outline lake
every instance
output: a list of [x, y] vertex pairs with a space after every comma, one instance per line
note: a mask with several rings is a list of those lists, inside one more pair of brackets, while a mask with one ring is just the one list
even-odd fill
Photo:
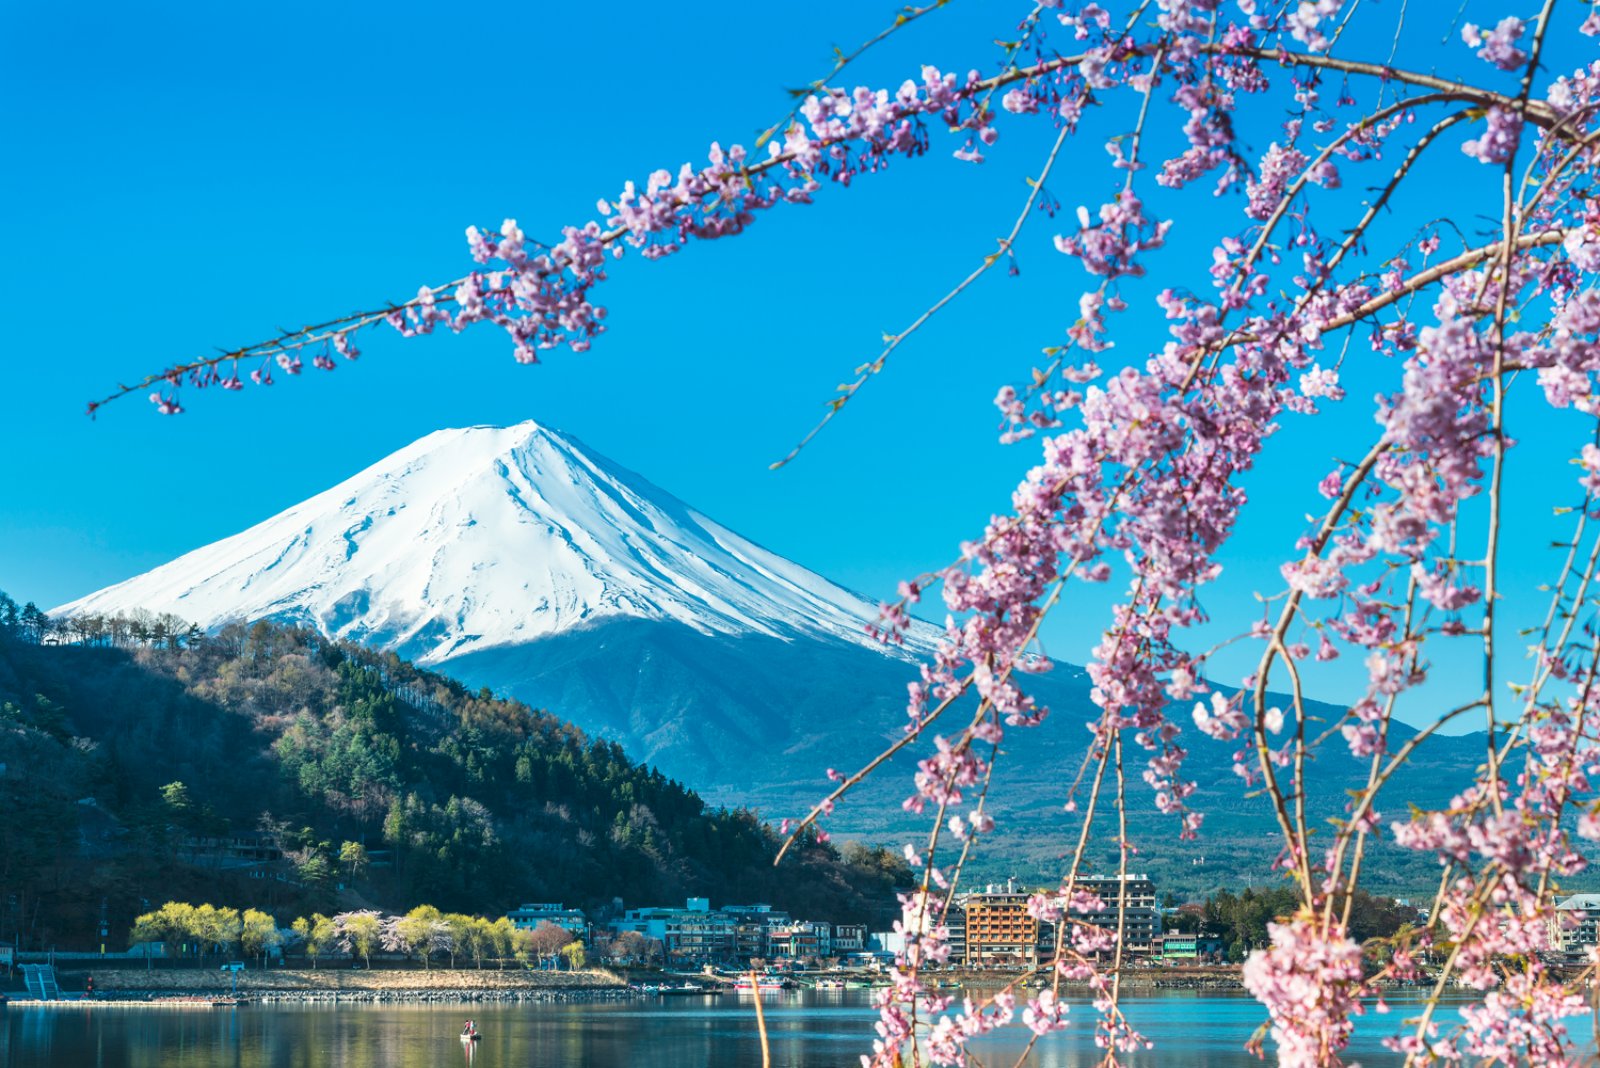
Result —
[[[209, 1009], [0, 1009], [0, 1067], [13, 1068], [497, 1068], [737, 1068], [761, 1064], [756, 1024], [750, 997], [673, 998], [615, 1003], [424, 1005], [272, 1005]], [[1126, 1061], [1137, 1068], [1259, 1068], [1261, 1062], [1242, 1051], [1241, 1044], [1264, 1015], [1248, 996], [1214, 992], [1167, 992], [1124, 1000], [1128, 1015], [1158, 1046]], [[776, 993], [763, 999], [775, 1068], [854, 1068], [872, 1040], [875, 1015], [865, 991]], [[1072, 1005], [1073, 1028], [1042, 1040], [1028, 1063], [1036, 1068], [1093, 1068], [1101, 1054], [1092, 1044], [1093, 1009], [1077, 1000]], [[1401, 1061], [1378, 1045], [1417, 1005], [1396, 999], [1389, 1015], [1363, 1017], [1350, 1056], [1369, 1068]], [[1010, 1065], [1026, 1041], [1026, 1031], [1016, 1028], [976, 1046], [988, 1066]], [[475, 1018], [485, 1037], [470, 1054], [457, 1037], [464, 1018]]]

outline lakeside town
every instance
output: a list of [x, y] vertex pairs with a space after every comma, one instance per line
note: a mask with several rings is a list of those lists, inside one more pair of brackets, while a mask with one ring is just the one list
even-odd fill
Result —
[[[297, 918], [285, 925], [261, 910], [170, 902], [138, 919], [125, 950], [19, 952], [11, 942], [0, 941], [0, 964], [8, 981], [0, 1002], [41, 1003], [125, 1000], [236, 1003], [242, 996], [318, 998], [331, 991], [380, 998], [453, 997], [549, 1000], [578, 997], [858, 988], [878, 985], [907, 947], [904, 928], [872, 932], [867, 925], [799, 918], [765, 903], [712, 905], [710, 898], [693, 896], [680, 905], [580, 909], [557, 902], [526, 903], [497, 918], [445, 913], [425, 904], [398, 916], [370, 910]], [[1074, 926], [1104, 932], [1097, 953], [1110, 955], [1120, 923], [1124, 963], [1183, 977], [1155, 985], [1230, 986], [1237, 984], [1237, 962], [1248, 946], [1216, 929], [1219, 903], [1161, 905], [1154, 882], [1144, 875], [1094, 875], [1076, 881]], [[1058, 923], [1049, 919], [1048, 895], [1012, 883], [953, 895], [944, 914], [951, 956], [935, 969], [1004, 981], [1048, 969], [1058, 948]], [[1550, 965], [1586, 961], [1600, 938], [1600, 894], [1582, 893], [1563, 898], [1550, 925]], [[1405, 901], [1383, 901], [1391, 921], [1409, 912], [1418, 923], [1427, 917]], [[1273, 895], [1248, 893], [1239, 900], [1272, 909]]]

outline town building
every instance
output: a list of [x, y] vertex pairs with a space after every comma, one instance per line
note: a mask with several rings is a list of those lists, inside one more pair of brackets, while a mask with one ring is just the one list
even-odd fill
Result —
[[825, 959], [861, 951], [868, 946], [866, 926], [843, 924], [836, 928], [827, 922], [796, 919], [768, 904], [729, 904], [713, 911], [707, 898], [689, 898], [683, 907], [647, 907], [626, 910], [607, 925], [615, 934], [631, 931], [658, 942], [669, 961], [679, 964], [701, 964], [768, 959]]
[[1139, 955], [1152, 953], [1162, 929], [1160, 910], [1153, 881], [1144, 875], [1129, 874], [1124, 878], [1114, 875], [1098, 875], [1076, 878], [1073, 889], [1087, 892], [1099, 898], [1104, 907], [1093, 912], [1072, 914], [1072, 918], [1112, 931], [1117, 931], [1121, 914], [1123, 952]]
[[832, 942], [834, 955], [842, 955], [862, 951], [866, 946], [867, 931], [865, 925], [847, 924], [834, 925]]
[[707, 963], [732, 959], [735, 953], [736, 918], [732, 915], [711, 911], [707, 898], [689, 898], [684, 908], [656, 907], [627, 910], [621, 919], [611, 921], [611, 929], [618, 932], [631, 930], [660, 942], [669, 960], [681, 963]]
[[966, 955], [966, 916], [964, 903], [960, 899], [951, 901], [945, 913], [946, 941], [950, 951], [948, 961], [952, 965], [959, 966], [965, 963]]
[[967, 895], [964, 900], [964, 951], [962, 963], [971, 968], [1014, 968], [1031, 967], [1050, 956], [1049, 948], [1041, 952], [1042, 925], [1028, 910], [1029, 893], [991, 888], [983, 892]]
[[740, 905], [731, 904], [722, 906], [717, 912], [732, 918], [734, 926], [732, 956], [738, 960], [763, 959], [771, 956], [771, 932], [792, 922], [788, 913], [774, 909], [769, 904], [756, 904]]
[[185, 836], [178, 842], [178, 857], [192, 866], [222, 870], [258, 869], [284, 862], [285, 858], [278, 835], [264, 832], [240, 832], [223, 835]]
[[867, 951], [891, 959], [905, 953], [906, 941], [904, 932], [894, 931], [872, 932], [868, 939]]
[[1162, 960], [1178, 962], [1191, 961], [1195, 962], [1219, 959], [1223, 951], [1223, 944], [1220, 936], [1194, 933], [1170, 932], [1154, 937], [1152, 956]]
[[1574, 894], [1558, 902], [1554, 917], [1551, 922], [1551, 944], [1570, 954], [1579, 954], [1600, 943], [1600, 894]]
[[533, 930], [543, 923], [549, 923], [561, 928], [581, 938], [586, 936], [588, 929], [587, 917], [581, 910], [568, 909], [559, 903], [527, 903], [505, 914], [517, 929]]
[[770, 956], [800, 960], [833, 957], [832, 929], [830, 924], [813, 921], [800, 921], [781, 927], [774, 928], [770, 935]]

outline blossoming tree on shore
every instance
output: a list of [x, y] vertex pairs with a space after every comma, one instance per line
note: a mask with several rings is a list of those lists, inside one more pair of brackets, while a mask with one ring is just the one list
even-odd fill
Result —
[[[1593, 789], [1600, 640], [1592, 616], [1600, 548], [1600, 447], [1596, 447], [1600, 245], [1600, 63], [1554, 71], [1544, 60], [1551, 37], [1596, 41], [1600, 9], [1571, 0], [1477, 25], [1429, 12], [1478, 72], [1463, 82], [1408, 68], [1394, 53], [1408, 9], [1324, 0], [1157, 0], [1108, 6], [1039, 0], [996, 53], [982, 44], [967, 75], [926, 68], [897, 87], [843, 89], [848, 54], [751, 147], [713, 145], [704, 164], [651, 172], [542, 245], [514, 222], [466, 232], [474, 269], [407, 300], [167, 368], [92, 405], [144, 392], [162, 413], [177, 414], [197, 386], [234, 390], [356, 358], [363, 331], [392, 328], [404, 336], [497, 325], [526, 364], [557, 347], [584, 352], [605, 330], [596, 290], [619, 259], [664, 259], [696, 242], [738, 235], [768, 211], [797, 209], [940, 147], [975, 163], [1011, 124], [1045, 124], [1055, 138], [1001, 246], [866, 363], [828, 405], [824, 425], [865, 389], [903, 342], [1016, 248], [1031, 217], [1050, 215], [1053, 246], [1089, 279], [1063, 321], [1067, 340], [997, 393], [1003, 438], [1021, 449], [1013, 506], [963, 545], [955, 562], [905, 582], [881, 619], [883, 640], [897, 640], [917, 603], [938, 590], [950, 622], [910, 694], [906, 735], [797, 822], [808, 827], [893, 751], [923, 751], [907, 808], [928, 815], [928, 836], [908, 848], [923, 882], [904, 902], [905, 951], [885, 992], [870, 1066], [965, 1063], [970, 1040], [1015, 1021], [1041, 1036], [1070, 1025], [1062, 982], [1093, 985], [1093, 1027], [1110, 1063], [1147, 1043], [1120, 1004], [1121, 934], [1080, 920], [1104, 905], [1078, 885], [1092, 833], [1112, 835], [1129, 870], [1124, 803], [1154, 803], [1187, 839], [1204, 827], [1183, 762], [1191, 745], [1230, 745], [1239, 789], [1265, 793], [1283, 839], [1278, 865], [1300, 900], [1244, 967], [1267, 1022], [1253, 1039], [1288, 1065], [1336, 1065], [1358, 1015], [1389, 980], [1417, 979], [1427, 954], [1433, 998], [1389, 1040], [1410, 1062], [1574, 1063], [1580, 1056], [1562, 1021], [1582, 1011], [1593, 964], [1575, 974], [1545, 962], [1558, 943], [1554, 895], [1586, 865], [1578, 838], [1600, 839]], [[1036, 646], [1041, 622], [1086, 582], [1122, 586], [1088, 664], [1096, 712], [1068, 812], [1070, 860], [1060, 886], [1029, 906], [1059, 932], [1042, 990], [1023, 999], [1020, 985], [959, 1003], [923, 983], [922, 970], [949, 957], [945, 920], [965, 862], [993, 828], [988, 791], [1002, 742], [1015, 749], [1046, 716], [1026, 680], [1051, 665]], [[1364, 438], [1340, 438], [1341, 461], [1308, 477], [1326, 504], [1283, 560], [1281, 588], [1260, 591], [1268, 613], [1245, 635], [1257, 662], [1239, 690], [1214, 688], [1192, 633], [1246, 498], [1241, 483], [1284, 421], [1326, 419], [1355, 363], [1392, 366]], [[1506, 422], [1511, 391], [1589, 422], [1568, 451], [1576, 471], [1530, 474], [1571, 520], [1540, 619], [1511, 619], [1504, 603], [1504, 490], [1516, 440]], [[1347, 934], [1367, 850], [1382, 839], [1439, 858], [1439, 881], [1426, 926], [1405, 930], [1380, 953]], [[1445, 809], [1410, 812], [1384, 786], [1432, 735], [1472, 718], [1484, 729], [1483, 765]], [[1493, 176], [1492, 230], [1480, 241], [1434, 211], [1415, 169], [1441, 155]], [[1057, 163], [1095, 105], [1120, 117], [1106, 177], [1075, 176], [1073, 196], [1103, 189], [1103, 203], [1056, 217]], [[1320, 747], [1346, 747], [1367, 769], [1331, 835], [1309, 825], [1305, 799]], [[1305, 710], [1307, 672], [1340, 656], [1363, 661], [1367, 689], [1336, 724], [1316, 724]], [[1172, 272], [1172, 204], [1207, 238], [1209, 290], [1161, 289], [1151, 307], [1133, 281]], [[1444, 644], [1470, 645], [1481, 659], [1481, 692], [1448, 708], [1428, 695], [1429, 653]], [[1154, 311], [1167, 323], [1167, 340], [1153, 351], [1111, 347], [1133, 313]], [[1480, 992], [1456, 1028], [1437, 1018], [1438, 995], [1453, 981]], [[1504, 647], [1519, 633], [1534, 647], [1523, 675], [1504, 678]], [[944, 6], [941, 0], [906, 11], [865, 49]], [[1397, 738], [1399, 710], [1426, 727]], [[1269, 131], [1264, 152], [1242, 131]]]

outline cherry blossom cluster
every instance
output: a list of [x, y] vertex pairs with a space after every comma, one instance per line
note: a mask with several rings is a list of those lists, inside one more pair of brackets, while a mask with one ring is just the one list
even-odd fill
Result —
[[1282, 1068], [1319, 1068], [1333, 1062], [1353, 1029], [1352, 1017], [1363, 1011], [1361, 998], [1367, 993], [1362, 950], [1336, 925], [1327, 924], [1303, 913], [1285, 922], [1269, 924], [1270, 947], [1251, 954], [1243, 969], [1243, 984], [1268, 1008]]

